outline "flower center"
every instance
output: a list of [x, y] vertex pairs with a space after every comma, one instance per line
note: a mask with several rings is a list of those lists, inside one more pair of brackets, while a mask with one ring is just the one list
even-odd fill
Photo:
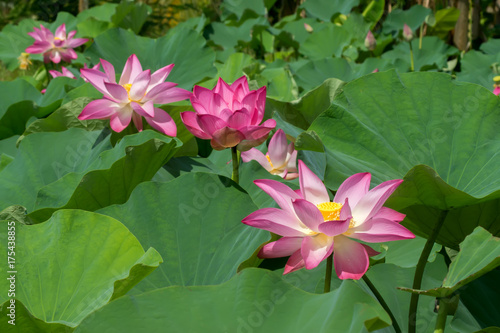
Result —
[[[326, 221], [339, 220], [340, 218], [340, 212], [343, 206], [344, 205], [339, 203], [333, 202], [323, 202], [325, 203], [318, 204], [317, 207], [320, 211], [323, 216], [325, 222]], [[355, 226], [355, 222], [352, 218], [349, 223], [349, 228], [353, 228]]]
[[54, 40], [62, 40], [62, 38], [56, 37], [54, 37]]
[[130, 102], [135, 102], [139, 103], [140, 101], [133, 100], [130, 95], [130, 90], [132, 86], [131, 82], [126, 84], [122, 85], [126, 90], [128, 95], [128, 98]]
[[324, 220], [324, 221], [337, 220], [338, 220], [340, 216], [340, 212], [343, 205], [339, 203], [331, 202], [325, 202], [317, 205], [317, 207], [320, 211], [323, 216]]

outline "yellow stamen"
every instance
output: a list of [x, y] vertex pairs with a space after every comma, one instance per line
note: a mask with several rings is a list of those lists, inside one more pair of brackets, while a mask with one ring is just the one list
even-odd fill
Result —
[[268, 161], [269, 162], [272, 169], [274, 169], [274, 167], [269, 156], [270, 155], [266, 155], [266, 157]]
[[62, 38], [56, 37], [55, 36], [54, 40], [64, 40]]
[[[340, 212], [343, 206], [342, 204], [334, 202], [323, 202], [325, 203], [318, 204], [317, 207], [320, 211], [323, 216], [325, 222], [326, 221], [339, 220], [340, 218]], [[355, 222], [352, 218], [349, 223], [349, 228], [351, 228], [355, 226]]]
[[127, 93], [129, 93], [132, 86], [132, 84], [128, 83], [126, 84], [123, 85], [123, 86], [127, 91]]

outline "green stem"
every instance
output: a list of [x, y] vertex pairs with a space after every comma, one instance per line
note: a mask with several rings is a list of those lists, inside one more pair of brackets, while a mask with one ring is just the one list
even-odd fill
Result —
[[238, 184], [239, 184], [239, 154], [237, 150], [236, 146], [232, 147], [231, 146], [232, 160], [233, 170], [231, 179]]
[[325, 293], [329, 292], [331, 287], [331, 281], [333, 266], [333, 252], [327, 259], [327, 264], [325, 273], [325, 277], [324, 292]]
[[412, 73], [414, 70], [414, 60], [412, 48], [412, 44], [410, 40], [409, 42], [410, 51], [411, 63], [411, 69], [410, 69]]
[[445, 329], [448, 312], [449, 299], [447, 298], [441, 298], [443, 299], [438, 299], [439, 301], [439, 306], [438, 315], [435, 328], [434, 333], [444, 333]]
[[[449, 210], [445, 210], [441, 212], [438, 220], [431, 233], [431, 234], [427, 240], [418, 262], [417, 265], [414, 276], [413, 285], [412, 289], [416, 289], [417, 290], [421, 288], [421, 285], [425, 266], [435, 241], [445, 220]], [[419, 295], [413, 292], [411, 296], [410, 307], [409, 312], [408, 333], [416, 333], [416, 322], [418, 301]]]
[[380, 293], [378, 291], [371, 281], [369, 279], [366, 274], [362, 276], [363, 280], [367, 285], [375, 296], [379, 302], [380, 304], [389, 315], [391, 319], [393, 327], [396, 333], [400, 333], [402, 332], [392, 312]]
[[422, 49], [422, 43], [423, 35], [423, 31], [424, 23], [422, 23], [422, 25], [420, 27], [419, 45], [419, 49]]

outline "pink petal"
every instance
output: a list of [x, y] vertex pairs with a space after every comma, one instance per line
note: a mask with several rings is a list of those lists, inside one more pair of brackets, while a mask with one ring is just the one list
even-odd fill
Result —
[[369, 246], [365, 244], [361, 244], [365, 249], [366, 250], [369, 257], [372, 257], [380, 254], [382, 252], [379, 252], [375, 250]]
[[174, 66], [174, 63], [159, 69], [152, 74], [151, 77], [150, 87], [154, 87], [159, 84], [164, 82], [170, 73]]
[[150, 69], [144, 71], [135, 78], [130, 89], [129, 94], [131, 100], [138, 101], [142, 100], [145, 95], [151, 79]]
[[258, 124], [263, 120], [265, 112], [266, 92], [266, 86], [262, 87], [256, 91], [257, 97], [255, 104], [255, 110], [253, 114], [252, 123], [253, 124]]
[[493, 91], [494, 94], [498, 96], [500, 93], [500, 87], [495, 87]]
[[130, 124], [133, 112], [131, 108], [129, 109], [128, 107], [124, 107], [119, 111], [112, 115], [110, 119], [110, 125], [113, 131], [118, 132], [118, 133], [122, 131]]
[[140, 115], [144, 117], [154, 117], [155, 115], [154, 105], [152, 101], [150, 101], [145, 103], [141, 106], [140, 104], [135, 102], [131, 102], [130, 104], [133, 110]]
[[415, 235], [410, 231], [400, 224], [386, 219], [376, 219], [372, 218], [359, 226], [351, 229], [354, 233], [348, 236], [362, 241], [372, 243], [384, 242], [398, 240], [415, 238]]
[[214, 149], [219, 150], [236, 146], [241, 142], [244, 138], [243, 134], [239, 131], [228, 127], [224, 127], [212, 133], [212, 140], [211, 144]]
[[227, 123], [222, 120], [218, 117], [210, 114], [202, 114], [197, 117], [199, 127], [206, 133], [210, 135], [213, 137], [215, 132], [223, 128], [227, 127]]
[[249, 112], [244, 109], [243, 110], [239, 110], [235, 112], [231, 115], [227, 121], [228, 126], [235, 129], [239, 129], [241, 128], [249, 125], [250, 118], [248, 113]]
[[327, 191], [323, 183], [305, 164], [305, 163], [299, 160], [299, 180], [301, 192], [305, 199], [317, 205], [321, 203], [328, 202], [330, 201]]
[[281, 166], [285, 164], [288, 150], [288, 145], [286, 135], [282, 129], [279, 129], [274, 135], [271, 139], [269, 144], [268, 151], [269, 156], [274, 166]]
[[403, 221], [406, 216], [407, 215], [398, 212], [392, 209], [385, 207], [381, 207], [380, 210], [371, 218], [374, 219], [378, 218], [390, 220], [398, 223], [402, 221]]
[[138, 75], [142, 72], [143, 72], [142, 67], [136, 55], [132, 54], [127, 60], [120, 78], [119, 82], [120, 86], [128, 83], [132, 83]]
[[295, 211], [293, 207], [292, 200], [300, 199], [301, 197], [294, 191], [284, 184], [275, 180], [265, 179], [254, 180], [255, 184], [275, 200], [276, 202], [282, 209], [287, 211], [291, 214], [295, 215]]
[[255, 148], [253, 148], [249, 150], [241, 153], [241, 157], [243, 162], [248, 162], [252, 160], [256, 161], [269, 172], [272, 169], [270, 164], [265, 155], [260, 151]]
[[75, 30], [71, 31], [70, 31], [67, 36], [66, 39], [69, 40], [71, 39], [76, 35], [77, 31]]
[[323, 234], [318, 234], [314, 236], [308, 236], [303, 238], [301, 249], [301, 255], [305, 262], [305, 269], [312, 269], [316, 267], [325, 259], [331, 254], [334, 245], [334, 241], [333, 237], [329, 237]]
[[323, 216], [317, 207], [313, 204], [306, 200], [302, 199], [296, 199], [292, 201], [292, 205], [296, 214], [300, 221], [310, 229], [318, 233], [318, 226], [324, 222]]
[[349, 229], [350, 223], [352, 216], [348, 200], [348, 198], [346, 198], [340, 212], [339, 216], [339, 220], [327, 221], [322, 223], [318, 226], [319, 231], [329, 236], [336, 236], [345, 233]]
[[337, 191], [333, 201], [340, 203], [344, 202], [346, 198], [349, 198], [350, 206], [354, 208], [361, 198], [368, 192], [370, 184], [371, 177], [371, 173], [358, 173], [351, 176], [344, 181], [341, 185]]
[[335, 236], [333, 249], [334, 253], [334, 265], [337, 276], [341, 279], [353, 279], [358, 280], [365, 274], [369, 266], [369, 258], [366, 250], [363, 245], [344, 236], [341, 235], [336, 237]]
[[197, 102], [205, 106], [210, 105], [210, 104], [213, 99], [214, 93], [209, 89], [199, 86], [194, 86], [193, 91], [193, 95], [191, 98], [191, 102]]
[[108, 95], [113, 99], [118, 102], [123, 103], [128, 103], [129, 101], [127, 90], [122, 86], [114, 83], [104, 82], [104, 85], [107, 91], [107, 95]]
[[221, 78], [219, 78], [217, 83], [214, 89], [213, 90], [214, 93], [220, 95], [220, 96], [225, 102], [229, 108], [232, 108], [234, 98], [233, 97], [234, 94], [229, 85]]
[[299, 177], [299, 174], [297, 173], [289, 173], [287, 172], [286, 176], [283, 178], [286, 180], [291, 180], [295, 179]]
[[66, 30], [65, 23], [64, 23], [56, 29], [55, 36], [56, 37], [60, 39], [66, 39]]
[[[172, 87], [165, 90], [160, 93], [157, 93], [154, 99], [155, 104], [166, 104], [184, 100], [189, 99], [192, 94], [188, 91], [184, 89], [175, 87]], [[154, 89], [161, 86], [161, 84], [157, 85]], [[168, 85], [164, 85], [163, 88], [167, 86]], [[164, 83], [168, 83], [170, 82], [166, 82]]]
[[86, 38], [71, 38], [73, 39], [68, 39], [67, 43], [67, 47], [75, 48], [79, 46], [84, 44], [90, 40]]
[[167, 112], [163, 110], [158, 108], [154, 108], [155, 113], [153, 118], [149, 117], [145, 117], [146, 120], [152, 127], [168, 136], [175, 137], [177, 133], [177, 128], [175, 123], [171, 117]]
[[182, 121], [188, 130], [195, 136], [202, 139], [211, 139], [211, 136], [203, 131], [199, 126], [198, 124], [197, 115], [195, 112], [185, 111], [187, 112], [181, 112], [180, 115]]
[[311, 231], [302, 226], [295, 216], [287, 212], [287, 211], [275, 208], [263, 208], [252, 213], [243, 219], [241, 222], [250, 226], [272, 232], [282, 236], [291, 237], [301, 237]]
[[60, 51], [60, 53], [62, 60], [66, 62], [70, 62], [78, 57], [76, 53], [73, 49], [64, 49]]
[[138, 131], [141, 132], [143, 129], [143, 125], [142, 118], [139, 114], [135, 113], [133, 113], [132, 118], [132, 120]]
[[[286, 167], [289, 172], [296, 172], [297, 170], [297, 153], [298, 153], [294, 148], [294, 144], [292, 143], [290, 143], [288, 147], [288, 153], [290, 153], [290, 158], [289, 156], [288, 162]], [[298, 172], [297, 175], [298, 177]]]
[[297, 250], [296, 252], [291, 255], [285, 266], [283, 275], [293, 272], [305, 267], [305, 264], [301, 254], [301, 250]]
[[107, 61], [103, 59], [100, 59], [100, 63], [102, 64], [104, 71], [107, 77], [107, 81], [112, 83], [116, 83], [116, 76], [115, 72], [114, 67], [112, 64]]
[[178, 84], [171, 82], [163, 82], [152, 87], [151, 82], [150, 84], [147, 92], [145, 98], [149, 100], [153, 100], [156, 104], [160, 104], [155, 101], [158, 97], [166, 93], [168, 93], [168, 89], [170, 89], [176, 86]]
[[391, 180], [382, 183], [371, 190], [362, 197], [357, 204], [353, 209], [353, 216], [357, 224], [361, 224], [370, 218], [378, 212], [383, 205], [387, 199], [394, 191], [404, 180]]
[[276, 127], [276, 121], [273, 119], [269, 119], [260, 125], [253, 126], [248, 126], [244, 128], [239, 129], [244, 133], [246, 140], [261, 140], [262, 138], [266, 139], [270, 131]]
[[51, 44], [48, 42], [36, 42], [36, 43], [26, 48], [25, 52], [27, 53], [34, 54], [43, 53], [52, 48]]
[[81, 76], [88, 80], [98, 91], [108, 96], [108, 92], [106, 87], [103, 83], [108, 81], [108, 76], [105, 74], [99, 71], [91, 69], [81, 69], [80, 72], [81, 72]]
[[260, 251], [258, 255], [259, 258], [276, 258], [290, 256], [295, 252], [300, 249], [302, 242], [303, 237], [283, 237], [276, 241], [266, 244]]
[[106, 99], [99, 99], [89, 102], [84, 108], [81, 113], [78, 117], [79, 120], [94, 119], [104, 119], [109, 117], [115, 113], [119, 106], [114, 102], [110, 100]]
[[244, 96], [246, 96], [250, 91], [248, 86], [248, 82], [246, 76], [242, 76], [235, 81], [230, 85], [230, 89], [234, 92], [234, 99], [239, 101], [243, 100]]
[[49, 55], [50, 60], [53, 62], [57, 64], [61, 61], [61, 56], [59, 52], [57, 51], [51, 51]]

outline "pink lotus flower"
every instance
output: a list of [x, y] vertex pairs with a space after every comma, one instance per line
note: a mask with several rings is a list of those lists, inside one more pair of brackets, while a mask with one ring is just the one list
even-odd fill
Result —
[[500, 86], [495, 86], [493, 92], [494, 94], [498, 96], [500, 93]]
[[[50, 75], [54, 78], [59, 77], [68, 77], [74, 79], [76, 79], [76, 76], [64, 66], [61, 66], [62, 70], [61, 72], [54, 70], [49, 70]], [[100, 66], [100, 63], [99, 63], [92, 67], [92, 69], [99, 70]], [[84, 69], [89, 69], [89, 68], [86, 63], [85, 65], [84, 63]], [[88, 80], [84, 78], [82, 79], [86, 82], [88, 82]]]
[[272, 119], [267, 120], [259, 126], [264, 117], [266, 93], [266, 87], [250, 91], [246, 77], [242, 76], [233, 83], [229, 85], [220, 78], [213, 90], [198, 86], [194, 87], [191, 102], [196, 112], [181, 112], [181, 118], [188, 130], [197, 137], [203, 139], [211, 139], [211, 145], [214, 149], [219, 150], [237, 146], [238, 150], [245, 151], [262, 143], [266, 140], [269, 133], [276, 125], [276, 121]]
[[63, 65], [62, 68], [62, 72], [59, 72], [55, 70], [49, 70], [50, 75], [54, 78], [59, 77], [68, 77], [74, 79], [76, 79], [75, 75], [65, 67]]
[[296, 165], [297, 156], [297, 152], [294, 148], [293, 142], [288, 145], [286, 135], [282, 129], [279, 129], [274, 135], [270, 141], [267, 154], [265, 155], [260, 151], [255, 148], [242, 152], [241, 157], [243, 162], [248, 162], [252, 160], [256, 161], [270, 173], [274, 175], [278, 175], [283, 178], [289, 180], [297, 178], [298, 176]]
[[62, 60], [68, 62], [70, 62], [78, 57], [73, 48], [77, 47], [88, 41], [88, 39], [82, 38], [73, 38], [76, 33], [76, 30], [70, 32], [66, 36], [66, 28], [64, 23], [56, 29], [55, 37], [50, 30], [41, 25], [40, 24], [40, 29], [34, 28], [35, 31], [27, 34], [35, 39], [34, 44], [26, 48], [25, 52], [33, 54], [43, 53], [45, 63], [51, 62], [58, 63]]
[[164, 82], [174, 66], [174, 63], [164, 67], [151, 74], [149, 69], [144, 71], [137, 57], [134, 53], [128, 58], [118, 83], [116, 83], [115, 71], [113, 66], [105, 60], [100, 59], [105, 73], [92, 69], [81, 69], [81, 75], [85, 78], [98, 90], [104, 94], [104, 98], [90, 102], [82, 111], [78, 118], [82, 120], [89, 119], [105, 119], [110, 118], [110, 126], [115, 132], [120, 132], [126, 128], [132, 120], [139, 131], [143, 130], [142, 117], [154, 128], [163, 133], [170, 136], [176, 136], [177, 131], [176, 124], [168, 113], [161, 109], [153, 106], [156, 104], [165, 104], [183, 100], [188, 98], [192, 93], [184, 89], [175, 87], [176, 83]]
[[403, 29], [403, 37], [406, 39], [404, 40], [411, 41], [413, 38], [413, 32], [411, 28], [405, 23]]
[[318, 177], [308, 169], [303, 162], [299, 160], [299, 175], [300, 191], [296, 192], [280, 182], [272, 180], [256, 180], [255, 184], [272, 197], [281, 208], [263, 208], [247, 216], [242, 222], [248, 225], [273, 232], [283, 237], [264, 246], [259, 253], [260, 258], [290, 257], [285, 267], [284, 274], [303, 268], [312, 269], [317, 266], [333, 252], [335, 271], [340, 279], [360, 279], [369, 268], [369, 256], [378, 254], [372, 248], [355, 240], [372, 243], [414, 238], [414, 234], [398, 223], [404, 219], [405, 215], [382, 206], [386, 200], [403, 180], [388, 180], [369, 191], [371, 173], [358, 173], [348, 178], [339, 188], [332, 202], [324, 185]]

